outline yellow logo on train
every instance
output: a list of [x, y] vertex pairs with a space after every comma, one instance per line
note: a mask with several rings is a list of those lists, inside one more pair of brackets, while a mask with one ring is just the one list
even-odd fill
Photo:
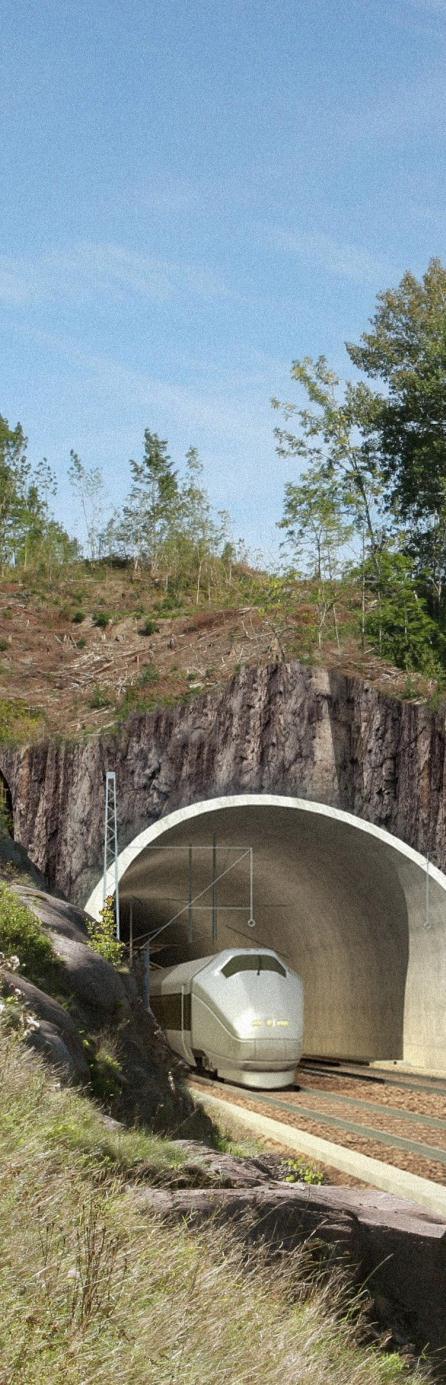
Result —
[[266, 1027], [279, 1028], [289, 1027], [289, 1021], [285, 1019], [267, 1018], [257, 1019], [252, 1020], [251, 1025], [253, 1027]]

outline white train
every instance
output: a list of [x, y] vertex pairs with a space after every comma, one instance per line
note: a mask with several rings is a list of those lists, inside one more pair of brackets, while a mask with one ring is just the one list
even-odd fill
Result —
[[293, 1083], [303, 1047], [303, 986], [301, 978], [286, 965], [274, 951], [266, 948], [250, 949], [232, 948], [211, 956], [152, 972], [150, 983], [150, 1002], [153, 1012], [165, 1030], [170, 1047], [192, 1067], [201, 1067], [229, 1081], [256, 1088], [281, 1088]]

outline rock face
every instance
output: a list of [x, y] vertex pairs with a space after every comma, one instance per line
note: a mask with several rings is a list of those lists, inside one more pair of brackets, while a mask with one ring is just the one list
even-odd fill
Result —
[[15, 835], [53, 886], [71, 898], [84, 902], [101, 871], [101, 846], [103, 834], [104, 772], [109, 767], [117, 770], [119, 789], [119, 831], [121, 848], [147, 825], [177, 808], [224, 794], [263, 792], [300, 796], [347, 810], [391, 832], [432, 859], [439, 867], [446, 867], [446, 838], [444, 829], [445, 717], [426, 708], [388, 698], [361, 680], [295, 663], [256, 668], [247, 666], [220, 695], [200, 697], [185, 705], [133, 717], [115, 733], [73, 743], [44, 743], [25, 748], [1, 748], [0, 767], [9, 784], [13, 801]]
[[322, 1244], [329, 1256], [329, 1263], [346, 1264], [355, 1270], [358, 1283], [365, 1284], [372, 1298], [372, 1315], [393, 1337], [396, 1344], [411, 1342], [417, 1349], [433, 1351], [440, 1381], [445, 1379], [444, 1366], [446, 1343], [444, 1296], [446, 1285], [446, 1224], [408, 1202], [379, 1191], [333, 1187], [285, 1186], [282, 1182], [250, 1188], [193, 1189], [175, 1192], [142, 1188], [137, 1195], [141, 1209], [178, 1221], [198, 1224], [211, 1218], [231, 1225], [235, 1233], [249, 1242], [259, 1240], [274, 1254], [290, 1251], [305, 1242], [311, 1256], [312, 1248], [316, 1262]]
[[13, 992], [20, 992], [40, 1026], [27, 1037], [27, 1042], [58, 1069], [64, 1080], [89, 1084], [93, 1094], [120, 1120], [130, 1123], [142, 1121], [161, 1132], [213, 1138], [213, 1125], [207, 1115], [196, 1108], [183, 1080], [183, 1072], [152, 1015], [142, 1006], [133, 977], [124, 970], [118, 971], [89, 947], [84, 917], [80, 911], [44, 891], [15, 883], [13, 889], [23, 903], [40, 919], [49, 935], [55, 953], [62, 963], [58, 986], [62, 992], [57, 998], [47, 993], [17, 972], [4, 974], [5, 985]]

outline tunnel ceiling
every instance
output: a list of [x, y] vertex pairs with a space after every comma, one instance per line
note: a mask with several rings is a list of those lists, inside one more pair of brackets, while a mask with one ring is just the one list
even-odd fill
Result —
[[[167, 945], [155, 958], [164, 964], [238, 945], [274, 947], [303, 977], [305, 985], [306, 1052], [397, 1058], [403, 1053], [410, 934], [417, 911], [421, 924], [425, 898], [424, 872], [388, 844], [342, 820], [311, 812], [247, 803], [205, 812], [170, 827], [153, 845], [140, 851], [121, 879], [121, 901], [124, 932], [128, 929], [131, 903], [135, 930], [152, 934], [183, 908], [183, 915], [156, 941]], [[247, 847], [253, 847], [255, 929], [249, 927], [249, 858], [239, 861], [217, 886], [216, 938], [212, 938], [212, 846], [215, 834], [217, 875], [224, 871]], [[189, 845], [192, 849], [192, 896], [203, 893], [190, 918], [187, 906], [189, 885]], [[444, 910], [444, 892], [432, 881], [431, 907]]]

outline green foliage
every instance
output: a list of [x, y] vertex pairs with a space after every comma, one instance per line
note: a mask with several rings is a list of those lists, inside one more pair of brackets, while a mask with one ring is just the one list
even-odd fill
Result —
[[159, 681], [159, 672], [153, 664], [146, 664], [143, 669], [140, 676], [139, 683], [141, 687], [151, 686], [156, 685]]
[[147, 618], [139, 629], [138, 633], [143, 636], [150, 636], [159, 631], [159, 627], [155, 620]]
[[43, 720], [42, 713], [37, 709], [28, 706], [26, 702], [21, 699], [10, 699], [0, 698], [0, 743], [5, 742], [25, 741], [35, 739], [36, 735], [43, 730]]
[[436, 623], [428, 614], [424, 600], [418, 595], [412, 575], [410, 561], [401, 554], [384, 552], [374, 561], [364, 565], [364, 571], [367, 590], [376, 598], [366, 613], [364, 623], [365, 634], [385, 658], [389, 658], [400, 667], [430, 674], [439, 674], [446, 657], [446, 642]]
[[116, 1055], [110, 1050], [110, 1044], [102, 1043], [95, 1049], [93, 1055], [89, 1054], [87, 1045], [87, 1056], [90, 1062], [91, 1088], [93, 1096], [105, 1107], [112, 1108], [113, 1104], [120, 1093], [123, 1083], [122, 1067]]
[[[380, 294], [370, 331], [364, 333], [359, 344], [346, 347], [352, 362], [369, 377], [343, 386], [323, 356], [314, 362], [308, 356], [292, 365], [292, 376], [308, 397], [306, 405], [272, 403], [284, 411], [286, 426], [275, 429], [279, 456], [295, 456], [311, 464], [297, 485], [289, 483], [285, 492], [285, 513], [281, 522], [297, 563], [310, 545], [310, 563], [318, 580], [333, 577], [333, 556], [347, 575], [346, 541], [356, 539], [356, 573], [363, 590], [362, 633], [382, 655], [404, 668], [437, 674], [446, 658], [443, 631], [446, 626], [446, 267], [434, 259], [420, 282], [407, 272], [396, 289]], [[289, 419], [298, 420], [296, 433], [289, 428]], [[325, 623], [326, 592], [320, 606]], [[375, 389], [367, 381], [377, 381]]]
[[78, 624], [82, 623], [85, 619], [85, 613], [82, 609], [77, 609], [73, 614], [71, 619], [73, 624]]
[[312, 1165], [306, 1163], [302, 1158], [292, 1158], [286, 1160], [281, 1169], [281, 1180], [288, 1183], [303, 1182], [310, 1185], [322, 1185], [325, 1181], [323, 1172]]
[[61, 965], [55, 955], [48, 937], [35, 915], [18, 899], [16, 894], [4, 883], [0, 881], [0, 950], [6, 955], [15, 954], [19, 958], [20, 970], [24, 971], [26, 978], [44, 989], [57, 987], [63, 975]]
[[115, 903], [114, 896], [108, 896], [100, 913], [100, 921], [90, 920], [86, 923], [91, 948], [98, 953], [113, 965], [118, 967], [122, 962], [125, 950], [124, 945], [116, 939]]
[[110, 624], [111, 618], [110, 614], [103, 611], [99, 611], [94, 613], [93, 618], [94, 625], [99, 628], [104, 629]]
[[[109, 706], [112, 704], [113, 700], [112, 694], [100, 685], [95, 685], [89, 699], [89, 707], [93, 710], [100, 710]], [[80, 640], [77, 644], [80, 645]]]
[[6, 419], [0, 416], [0, 566], [18, 565], [41, 568], [49, 575], [64, 562], [74, 560], [79, 546], [51, 516], [49, 503], [56, 490], [55, 477], [44, 459], [33, 472], [27, 457], [27, 441], [20, 423], [11, 429]]

